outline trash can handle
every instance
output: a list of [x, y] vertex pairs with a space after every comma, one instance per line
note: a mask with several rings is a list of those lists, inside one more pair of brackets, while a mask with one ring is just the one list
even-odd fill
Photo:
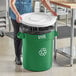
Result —
[[20, 39], [24, 39], [25, 38], [25, 34], [20, 32], [18, 32], [17, 37]]
[[54, 31], [54, 37], [59, 35], [60, 34], [56, 31]]

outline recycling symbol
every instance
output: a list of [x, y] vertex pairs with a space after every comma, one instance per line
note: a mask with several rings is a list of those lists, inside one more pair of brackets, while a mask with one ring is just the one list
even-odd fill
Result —
[[39, 53], [40, 56], [46, 56], [47, 52], [47, 49], [45, 48], [41, 48], [38, 53]]

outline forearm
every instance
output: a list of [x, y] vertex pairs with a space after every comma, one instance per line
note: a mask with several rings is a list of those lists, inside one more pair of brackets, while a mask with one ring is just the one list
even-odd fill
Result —
[[49, 0], [41, 0], [42, 4], [55, 16], [57, 16], [56, 12], [51, 8]]
[[10, 7], [16, 16], [20, 15], [15, 5], [16, 0], [10, 0]]

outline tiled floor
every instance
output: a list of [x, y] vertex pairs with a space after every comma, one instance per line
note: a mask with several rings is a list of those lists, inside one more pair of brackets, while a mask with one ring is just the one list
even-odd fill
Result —
[[[58, 54], [57, 59], [57, 61], [54, 60], [53, 63], [53, 65], [51, 69], [47, 71], [39, 72], [33, 72], [25, 70], [22, 66], [19, 66], [15, 65], [14, 60], [14, 52], [13, 39], [9, 38], [5, 36], [6, 37], [0, 38], [0, 76], [76, 76], [76, 63], [75, 65], [76, 61], [72, 67], [68, 67], [69, 61], [69, 59], [65, 57]], [[60, 46], [59, 45], [63, 44], [62, 42], [61, 44], [62, 39], [60, 40], [58, 40], [58, 46], [58, 47], [65, 47], [63, 46], [64, 45]], [[68, 40], [67, 38], [64, 43], [65, 46], [67, 46], [65, 44], [67, 43], [65, 43], [67, 39]]]

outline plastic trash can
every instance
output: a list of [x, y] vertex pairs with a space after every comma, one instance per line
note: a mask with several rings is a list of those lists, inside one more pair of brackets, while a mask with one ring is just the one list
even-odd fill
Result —
[[22, 39], [22, 43], [23, 55], [23, 65], [24, 69], [30, 70], [33, 71], [42, 71], [50, 69], [52, 66], [52, 60], [53, 44], [53, 40], [55, 36], [57, 36], [58, 33], [54, 30], [54, 24], [56, 21], [57, 17], [50, 16], [46, 14], [42, 13], [30, 13], [22, 15], [22, 22], [20, 30], [21, 32], [18, 33], [18, 38]]

